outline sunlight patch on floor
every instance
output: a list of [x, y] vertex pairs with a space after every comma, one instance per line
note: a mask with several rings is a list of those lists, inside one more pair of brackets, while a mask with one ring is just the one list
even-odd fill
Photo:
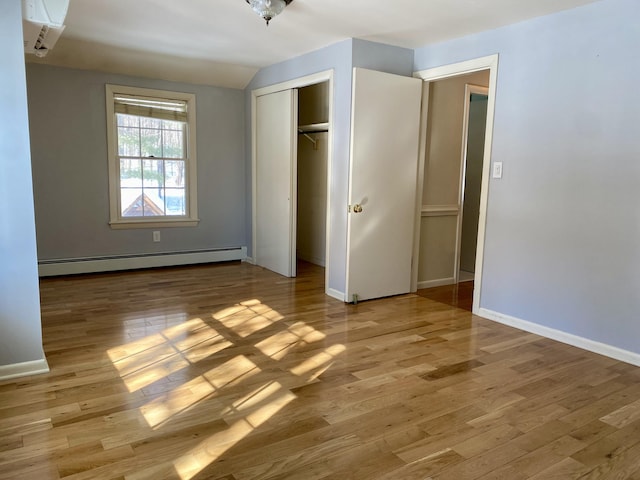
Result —
[[255, 345], [263, 354], [275, 360], [281, 360], [294, 348], [298, 346], [309, 344], [325, 339], [326, 335], [322, 333], [303, 322], [296, 322], [287, 329], [259, 342]]
[[172, 326], [160, 332], [124, 345], [113, 348], [107, 351], [109, 358], [120, 374], [130, 392], [134, 392], [150, 385], [199, 361], [232, 345], [233, 344], [199, 318], [195, 318], [179, 325]]
[[310, 381], [315, 379], [324, 372], [329, 369], [334, 362], [335, 358], [345, 351], [346, 347], [340, 343], [329, 347], [323, 351], [304, 361], [298, 365], [290, 369], [291, 373], [297, 376], [302, 376], [312, 372], [307, 381]]
[[242, 440], [257, 428], [275, 415], [289, 403], [296, 398], [294, 394], [285, 389], [276, 381], [260, 388], [247, 397], [247, 403], [262, 404], [242, 418], [234, 422], [227, 430], [214, 434], [187, 453], [174, 461], [174, 468], [182, 480], [191, 480], [200, 472], [217, 460], [227, 451]]
[[[157, 397], [140, 408], [142, 414], [151, 428], [158, 428], [173, 417], [188, 411], [206, 399], [211, 400], [221, 390], [238, 384], [259, 373], [260, 369], [252, 362], [244, 356], [238, 356], [221, 365], [195, 378], [164, 394]], [[222, 411], [226, 406], [222, 402], [217, 410]]]
[[216, 320], [219, 321], [227, 328], [231, 330], [241, 337], [245, 338], [263, 329], [284, 318], [281, 314], [259, 301], [255, 300], [246, 301], [215, 313], [211, 316]]
[[[131, 393], [171, 376], [166, 380], [175, 385], [184, 377], [184, 382], [167, 392], [162, 391], [139, 408], [139, 412], [151, 429], [160, 431], [164, 428], [171, 429], [174, 422], [189, 422], [197, 416], [204, 415], [211, 420], [224, 422], [228, 427], [211, 435], [191, 450], [168, 465], [173, 467], [182, 480], [190, 480], [221, 457], [227, 451], [279, 412], [297, 397], [284, 384], [299, 385], [314, 381], [334, 363], [337, 357], [345, 351], [345, 345], [330, 345], [323, 349], [315, 347], [305, 356], [304, 351], [296, 352], [303, 359], [297, 366], [297, 357], [289, 357], [287, 363], [281, 363], [290, 352], [326, 340], [326, 335], [302, 321], [277, 326], [278, 331], [269, 336], [270, 331], [255, 335], [285, 319], [280, 313], [258, 300], [252, 299], [212, 313], [208, 322], [195, 318], [176, 325], [169, 326], [162, 331], [111, 349], [107, 353]], [[246, 354], [238, 355], [230, 359], [224, 353], [219, 361], [211, 360], [215, 366], [207, 371], [198, 366], [199, 362], [235, 344], [246, 350]], [[283, 384], [273, 379], [276, 373], [282, 379]]]

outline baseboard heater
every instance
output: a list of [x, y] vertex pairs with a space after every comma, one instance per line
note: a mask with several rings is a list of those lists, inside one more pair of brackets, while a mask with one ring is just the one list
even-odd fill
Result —
[[244, 261], [247, 257], [247, 250], [245, 246], [228, 248], [169, 252], [136, 254], [64, 259], [43, 260], [38, 262], [39, 277], [66, 275], [138, 269], [158, 267], [220, 262], [237, 260]]

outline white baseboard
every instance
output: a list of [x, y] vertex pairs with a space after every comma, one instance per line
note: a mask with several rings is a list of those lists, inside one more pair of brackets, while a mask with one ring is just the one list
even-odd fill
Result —
[[41, 374], [49, 372], [49, 367], [46, 359], [38, 360], [0, 366], [0, 381], [2, 381], [25, 376]]
[[640, 354], [572, 334], [507, 315], [483, 308], [479, 308], [477, 314], [478, 315], [488, 319], [554, 340], [618, 360], [634, 365], [640, 366]]
[[340, 301], [345, 302], [345, 296], [344, 292], [341, 292], [334, 289], [328, 288], [327, 289], [325, 293], [329, 296]]
[[423, 281], [418, 281], [417, 286], [418, 289], [432, 288], [435, 287], [454, 284], [456, 283], [454, 277], [448, 277], [450, 278], [445, 278], [433, 280]]
[[171, 252], [135, 255], [128, 255], [103, 257], [49, 260], [39, 262], [38, 268], [40, 277], [126, 270], [207, 263], [237, 260], [246, 260], [247, 247], [234, 247], [236, 248], [187, 251], [189, 252]]
[[242, 261], [253, 265], [255, 265], [255, 259], [254, 261], [253, 257], [247, 257]]

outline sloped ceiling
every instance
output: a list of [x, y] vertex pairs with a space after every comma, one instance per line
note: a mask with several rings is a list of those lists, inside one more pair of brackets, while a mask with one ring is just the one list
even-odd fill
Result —
[[527, 19], [591, 3], [595, 0], [295, 0], [267, 27], [244, 0], [71, 0], [66, 21], [66, 29], [54, 49], [43, 60], [28, 54], [27, 61], [70, 67], [237, 88], [244, 88], [259, 68], [310, 52], [348, 38], [358, 38], [410, 48], [414, 48], [518, 22]]

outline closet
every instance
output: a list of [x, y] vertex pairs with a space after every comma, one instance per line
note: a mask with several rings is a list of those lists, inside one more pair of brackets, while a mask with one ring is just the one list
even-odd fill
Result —
[[326, 260], [327, 187], [329, 110], [329, 81], [298, 88], [298, 128], [297, 173], [296, 259], [324, 267]]

